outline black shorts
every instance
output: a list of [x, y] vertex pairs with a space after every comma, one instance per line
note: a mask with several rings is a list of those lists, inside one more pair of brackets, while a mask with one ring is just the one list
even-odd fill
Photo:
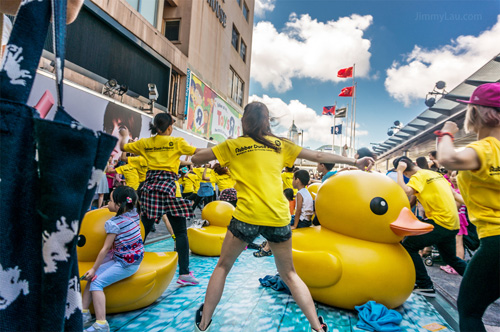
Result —
[[261, 235], [270, 242], [278, 243], [287, 241], [291, 238], [292, 232], [289, 224], [282, 227], [262, 226], [249, 224], [236, 219], [233, 217], [228, 228], [234, 236], [243, 241], [247, 243], [252, 243], [257, 236]]

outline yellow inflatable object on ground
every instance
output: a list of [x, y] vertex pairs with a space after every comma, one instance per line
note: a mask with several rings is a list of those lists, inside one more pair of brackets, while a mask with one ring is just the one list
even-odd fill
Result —
[[[103, 289], [106, 296], [106, 313], [116, 313], [138, 309], [149, 305], [158, 299], [168, 286], [173, 278], [176, 270], [178, 257], [176, 252], [158, 252], [154, 253], [146, 252], [143, 260], [138, 271], [133, 275], [109, 286]], [[92, 267], [99, 252], [102, 248], [106, 235], [104, 228], [105, 221], [116, 215], [105, 208], [91, 211], [86, 214], [83, 220], [79, 236], [77, 249], [79, 269], [81, 276]], [[87, 282], [87, 281], [83, 280], [81, 283], [82, 294]], [[144, 228], [141, 222], [141, 233], [144, 237]]]
[[316, 198], [318, 191], [321, 186], [321, 184], [319, 183], [314, 183], [308, 186], [307, 185], [307, 189], [311, 195], [314, 201]]
[[321, 226], [298, 229], [293, 232], [293, 258], [295, 267], [299, 275], [309, 288], [314, 299], [326, 304], [342, 308], [351, 309], [372, 300], [382, 304], [389, 308], [394, 308], [404, 303], [411, 293], [415, 282], [415, 271], [412, 260], [400, 243], [404, 236], [425, 234], [433, 230], [433, 226], [419, 221], [410, 211], [408, 199], [404, 192], [393, 180], [380, 174], [357, 171], [347, 171], [337, 175], [320, 186], [316, 200], [316, 210]]
[[224, 201], [213, 201], [206, 205], [202, 211], [202, 219], [209, 221], [209, 226], [201, 228], [189, 228], [187, 232], [189, 240], [189, 245], [192, 252], [199, 255], [206, 256], [220, 256], [223, 242], [227, 231], [227, 227], [232, 219], [232, 215], [235, 209], [233, 205]]

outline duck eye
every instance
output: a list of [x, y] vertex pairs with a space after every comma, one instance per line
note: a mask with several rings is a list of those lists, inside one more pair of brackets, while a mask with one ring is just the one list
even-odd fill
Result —
[[85, 236], [81, 234], [81, 235], [78, 236], [77, 245], [79, 247], [83, 247], [85, 245], [86, 241], [86, 240]]
[[382, 215], [386, 213], [388, 209], [388, 206], [387, 201], [380, 197], [376, 197], [372, 199], [370, 203], [370, 207], [371, 211], [377, 215]]

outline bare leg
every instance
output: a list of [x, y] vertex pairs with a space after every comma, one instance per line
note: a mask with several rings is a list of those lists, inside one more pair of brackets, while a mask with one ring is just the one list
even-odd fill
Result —
[[316, 309], [310, 293], [306, 285], [297, 274], [294, 268], [292, 257], [291, 239], [284, 242], [278, 243], [268, 241], [274, 256], [276, 266], [281, 277], [290, 290], [294, 299], [303, 312], [313, 328], [318, 331], [323, 331], [317, 315]]
[[98, 194], [98, 208], [101, 208], [103, 204], [104, 194]]
[[95, 313], [96, 315], [96, 320], [106, 320], [106, 318], [105, 295], [103, 291], [92, 291], [92, 298], [94, 306]]
[[162, 220], [163, 220], [165, 224], [167, 229], [171, 235], [174, 235], [174, 232], [167, 216], [168, 215], [164, 215], [162, 216]]
[[208, 285], [204, 305], [202, 318], [199, 327], [201, 330], [205, 330], [211, 319], [216, 307], [219, 302], [223, 292], [226, 278], [234, 263], [247, 244], [247, 243], [237, 238], [229, 231], [227, 231], [222, 247], [220, 258], [213, 272]]
[[82, 297], [82, 309], [89, 309], [89, 307], [91, 303], [92, 300], [90, 290], [90, 282], [88, 281], [84, 290]]
[[456, 256], [462, 259], [463, 261], [465, 255], [463, 241], [463, 235], [456, 235]]

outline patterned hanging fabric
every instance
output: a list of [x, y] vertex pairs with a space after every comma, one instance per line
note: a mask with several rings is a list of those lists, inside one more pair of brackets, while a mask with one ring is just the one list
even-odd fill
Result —
[[[108, 158], [117, 141], [113, 136], [86, 128], [68, 114], [63, 107], [63, 93], [64, 47], [66, 28], [66, 0], [23, 0], [15, 20], [13, 30], [0, 67], [0, 231], [2, 237], [0, 244], [0, 331], [7, 331], [82, 331], [82, 326], [80, 285], [76, 249], [77, 237], [82, 218], [88, 208]], [[56, 80], [58, 95], [58, 106], [56, 115], [53, 121], [41, 119], [35, 109], [26, 105], [33, 83], [51, 17], [54, 23], [54, 36], [56, 59]]]

